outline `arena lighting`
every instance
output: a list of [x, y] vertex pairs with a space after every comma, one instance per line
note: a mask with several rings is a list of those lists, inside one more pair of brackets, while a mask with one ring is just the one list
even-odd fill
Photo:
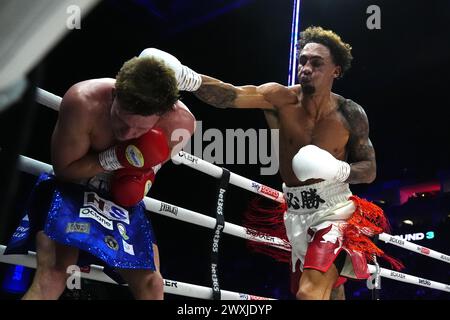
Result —
[[423, 183], [418, 184], [400, 187], [400, 204], [403, 204], [407, 202], [410, 197], [414, 197], [414, 195], [417, 197], [425, 197], [425, 193], [440, 192], [441, 190], [441, 186], [439, 182], [437, 181], [433, 181], [429, 182]]
[[295, 84], [297, 68], [296, 67], [297, 57], [297, 53], [298, 49], [296, 44], [297, 44], [300, 20], [299, 14], [300, 12], [300, 4], [301, 0], [294, 0], [292, 20], [290, 49], [289, 62], [288, 87]]
[[404, 220], [403, 219], [403, 223], [408, 225], [412, 225], [410, 226], [414, 225], [413, 221], [408, 219]]

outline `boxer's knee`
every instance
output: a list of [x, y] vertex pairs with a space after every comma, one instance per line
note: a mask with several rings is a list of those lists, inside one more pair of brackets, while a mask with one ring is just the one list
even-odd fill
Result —
[[128, 284], [131, 291], [135, 299], [142, 300], [159, 300], [163, 299], [164, 288], [163, 279], [159, 271], [155, 271], [140, 269], [135, 270], [125, 269], [120, 269], [119, 272], [124, 279]]
[[305, 269], [300, 279], [299, 288], [296, 294], [296, 298], [300, 300], [321, 300], [326, 299], [327, 301], [330, 297], [330, 293], [331, 289], [337, 278], [337, 273], [335, 269], [331, 268], [327, 272], [322, 272], [318, 270], [310, 269]]
[[297, 290], [296, 297], [297, 300], [321, 300], [323, 296], [324, 289], [317, 285], [315, 285], [311, 282], [304, 282], [299, 285], [299, 289]]
[[69, 275], [66, 270], [68, 266], [76, 263], [78, 256], [78, 250], [58, 244], [45, 235], [41, 230], [36, 236], [37, 266], [35, 276], [32, 284], [28, 292], [25, 294], [24, 299], [56, 299], [62, 294], [66, 287], [66, 282]]
[[162, 275], [157, 271], [150, 273], [145, 275], [139, 283], [135, 287], [133, 291], [136, 299], [143, 300], [162, 300], [164, 293], [164, 287]]

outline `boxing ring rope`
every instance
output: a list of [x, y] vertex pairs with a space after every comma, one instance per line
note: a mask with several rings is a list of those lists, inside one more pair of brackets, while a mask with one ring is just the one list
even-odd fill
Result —
[[[145, 196], [144, 201], [147, 210], [173, 218], [214, 229], [216, 219], [189, 210], [178, 207], [178, 215], [174, 215], [160, 210], [162, 202]], [[234, 185], [278, 202], [283, 203], [284, 199], [282, 192], [276, 190], [231, 172], [230, 175], [230, 183]], [[215, 165], [183, 151], [181, 151], [171, 159], [176, 163], [181, 163], [192, 168], [212, 176], [216, 178], [220, 178], [222, 174], [222, 169]], [[445, 262], [450, 263], [450, 256], [444, 254], [395, 237], [386, 233], [383, 233], [377, 236], [382, 241], [401, 247], [405, 249], [425, 255]], [[245, 239], [259, 241], [278, 248], [289, 250], [289, 245], [282, 239], [275, 237], [262, 235], [257, 238], [249, 234], [246, 228], [225, 222], [225, 227], [223, 232], [240, 237]], [[404, 282], [427, 286], [429, 282], [433, 288], [445, 291], [449, 291], [449, 286], [447, 285], [425, 279], [418, 280], [419, 278], [409, 275], [382, 268], [378, 268], [379, 275], [385, 277]], [[62, 98], [47, 91], [37, 87], [36, 96], [36, 101], [55, 110], [59, 110], [59, 108]], [[376, 267], [372, 265], [368, 265], [372, 273], [377, 271]], [[403, 275], [398, 277], [391, 277], [391, 274]]]
[[[399, 272], [383, 268], [379, 268], [380, 276], [386, 278], [394, 280], [412, 284], [426, 287], [442, 291], [450, 292], [450, 285], [422, 278]], [[373, 265], [368, 264], [368, 269], [371, 274], [377, 272], [376, 267]]]
[[[212, 288], [171, 280], [164, 279], [164, 292], [166, 293], [188, 297], [203, 299], [211, 299], [212, 295]], [[0, 245], [0, 262], [16, 265], [22, 265], [31, 268], [36, 268], [36, 252], [29, 251], [28, 255], [4, 255], [5, 247], [6, 246]], [[94, 265], [90, 265], [90, 268], [89, 272], [80, 272], [81, 278], [103, 282], [117, 285], [117, 283], [105, 274], [102, 266]], [[222, 299], [227, 300], [273, 300], [273, 299], [235, 292], [225, 290], [221, 290]], [[128, 286], [125, 283], [124, 286]]]
[[[281, 203], [285, 202], [284, 201], [283, 193], [279, 191], [246, 178], [231, 172], [230, 173], [230, 183], [236, 186]], [[181, 163], [194, 169], [212, 176], [216, 178], [220, 178], [222, 174], [222, 169], [215, 165], [188, 153], [181, 151], [171, 159], [177, 164]], [[426, 256], [446, 262], [450, 264], [450, 256], [415, 244], [386, 233], [381, 233], [378, 237], [380, 240]], [[37, 102], [52, 109], [58, 111], [62, 98], [47, 91], [37, 87], [36, 96], [36, 102]], [[38, 175], [43, 171], [47, 171], [46, 168], [52, 168], [44, 164], [32, 159], [24, 157], [28, 161], [21, 162], [24, 167], [23, 171], [30, 170], [30, 173]], [[186, 209], [182, 209], [186, 216], [181, 220], [208, 227], [213, 228], [215, 223], [215, 219], [199, 214], [204, 217], [205, 224], [198, 223], [198, 219], [190, 220], [193, 216], [191, 211]], [[228, 224], [228, 233], [245, 239], [256, 240], [253, 238], [249, 238], [247, 232], [243, 233], [246, 229], [232, 224]], [[286, 242], [278, 238], [273, 241], [261, 241], [280, 247], [284, 247]], [[146, 204], [155, 208], [155, 199], [145, 197]], [[40, 172], [34, 171], [33, 166], [44, 169]], [[174, 216], [162, 213], [164, 212], [156, 212], [170, 217]], [[36, 161], [32, 164], [27, 162], [30, 161]]]
[[[215, 219], [202, 214], [169, 204], [148, 197], [144, 197], [144, 202], [147, 210], [173, 218], [213, 229], [216, 221]], [[418, 285], [443, 291], [450, 292], [450, 286], [445, 284], [425, 279], [383, 268], [378, 268], [373, 265], [368, 265], [369, 273], [377, 273], [383, 277], [399, 281]], [[249, 234], [248, 229], [229, 223], [225, 223], [224, 232], [245, 239], [259, 241], [278, 248], [286, 250], [290, 250], [286, 241], [269, 235], [265, 236], [255, 237]], [[266, 189], [261, 188], [262, 185], [233, 173], [234, 179], [231, 183], [237, 186], [279, 202], [282, 197], [282, 193], [276, 190], [270, 188]], [[405, 249], [417, 252], [450, 263], [448, 256], [427, 248], [418, 246], [412, 243], [384, 233], [379, 236], [380, 240], [397, 245]], [[203, 160], [184, 152], [181, 152], [174, 157], [179, 162], [211, 175], [217, 178], [220, 177], [217, 173], [220, 168]], [[21, 156], [19, 166], [22, 171], [38, 176], [41, 172], [52, 172], [52, 166], [33, 159]], [[212, 293], [211, 288], [197, 286], [189, 284], [183, 284], [179, 286], [186, 289], [174, 290], [175, 294], [186, 295], [179, 290], [195, 292], [196, 296], [190, 295], [187, 296], [211, 299]], [[38, 88], [38, 94], [37, 101], [57, 111], [61, 98]], [[243, 300], [252, 299], [268, 299], [253, 296], [221, 290], [228, 293], [222, 297], [225, 299], [238, 299]], [[92, 279], [105, 282], [116, 283], [101, 272], [101, 267], [95, 266], [96, 273], [92, 275]], [[177, 209], [176, 215], [171, 212], [165, 212], [163, 204], [170, 206]], [[1, 253], [0, 261], [10, 263], [8, 258]], [[0, 249], [5, 250], [2, 245]], [[418, 247], [426, 250], [416, 249]], [[429, 253], [424, 253], [427, 249]], [[165, 291], [169, 293], [173, 292]]]
[[[144, 203], [147, 210], [171, 218], [213, 229], [216, 222], [214, 218], [148, 197], [144, 197]], [[249, 229], [233, 224], [225, 222], [224, 233], [236, 236], [244, 239], [258, 241], [283, 250], [290, 251], [290, 247], [288, 243], [282, 239], [268, 235], [253, 236], [254, 232]], [[449, 285], [391, 270], [383, 268], [380, 268], [379, 272], [382, 277], [444, 291], [450, 292], [450, 287]], [[20, 156], [19, 161], [19, 169], [30, 174], [38, 175], [42, 172], [52, 173], [52, 168], [50, 165], [24, 156]], [[423, 254], [425, 254], [416, 248], [424, 248], [431, 251], [429, 257], [435, 257], [431, 253], [438, 257], [447, 257], [445, 255], [433, 250], [419, 246], [411, 242], [383, 233], [380, 238], [380, 240], [397, 245], [405, 249]], [[368, 264], [369, 273], [373, 274], [377, 272], [375, 265]], [[167, 212], [162, 210], [167, 205], [172, 208]], [[176, 208], [176, 214], [172, 213], [174, 208]], [[442, 261], [448, 262], [444, 258]]]
[[379, 240], [395, 245], [404, 249], [418, 253], [429, 257], [435, 259], [448, 263], [450, 263], [450, 256], [422, 246], [413, 243], [399, 238], [385, 233], [381, 233], [378, 237]]

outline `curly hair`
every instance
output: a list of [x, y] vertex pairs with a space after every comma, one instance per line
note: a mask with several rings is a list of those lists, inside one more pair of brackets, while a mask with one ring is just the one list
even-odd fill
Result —
[[323, 45], [329, 49], [334, 63], [341, 67], [341, 71], [340, 78], [344, 75], [345, 72], [349, 70], [351, 66], [351, 62], [353, 58], [351, 52], [352, 47], [347, 43], [343, 42], [340, 36], [330, 30], [326, 30], [321, 27], [311, 26], [313, 27], [309, 27], [300, 33], [300, 38], [298, 42], [299, 52], [304, 48], [306, 44], [311, 43], [317, 43]]
[[159, 61], [150, 57], [134, 57], [123, 64], [116, 77], [116, 82], [115, 86], [118, 101], [124, 110], [131, 113], [144, 116], [153, 115], [161, 115], [172, 109], [174, 104], [179, 99], [179, 93], [177, 88], [177, 84], [174, 72]]

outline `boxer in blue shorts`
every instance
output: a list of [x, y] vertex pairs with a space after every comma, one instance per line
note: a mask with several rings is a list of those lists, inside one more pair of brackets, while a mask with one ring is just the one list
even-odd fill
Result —
[[[8, 245], [7, 252], [16, 253], [33, 242], [37, 253], [37, 270], [31, 286], [23, 299], [57, 299], [64, 291], [68, 277], [67, 268], [72, 265], [100, 262], [108, 269], [114, 269], [129, 286], [136, 299], [163, 299], [163, 281], [159, 269], [158, 249], [150, 223], [144, 215], [143, 198], [150, 188], [161, 165], [185, 145], [195, 129], [195, 119], [189, 110], [178, 98], [178, 92], [193, 85], [191, 79], [179, 77], [161, 61], [142, 55], [125, 62], [115, 79], [106, 78], [83, 81], [72, 86], [63, 97], [58, 118], [51, 141], [51, 152], [54, 175], [46, 174], [41, 175], [29, 199], [21, 224]], [[182, 130], [175, 136], [183, 138], [172, 139], [172, 134], [177, 130]]]

